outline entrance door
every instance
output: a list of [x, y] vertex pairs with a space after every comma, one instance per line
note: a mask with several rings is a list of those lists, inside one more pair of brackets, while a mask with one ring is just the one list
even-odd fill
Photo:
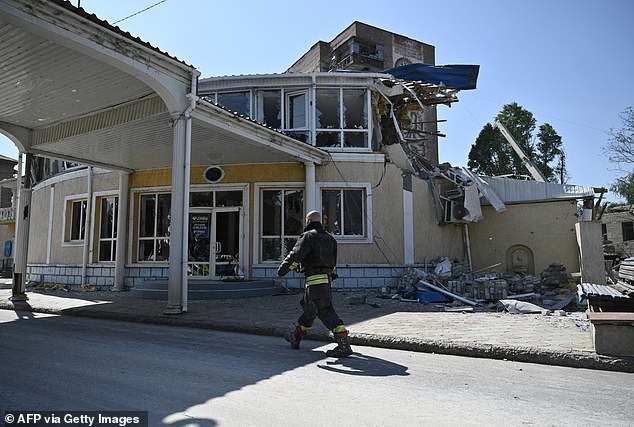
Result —
[[237, 276], [240, 272], [239, 264], [241, 252], [240, 238], [241, 234], [240, 208], [233, 207], [229, 208], [197, 209], [190, 211], [189, 218], [188, 272], [189, 277], [219, 280], [228, 277]]
[[241, 249], [240, 244], [241, 229], [240, 212], [240, 208], [215, 208], [213, 214], [213, 231], [214, 243], [212, 251], [212, 278], [219, 279], [238, 276], [240, 273], [239, 269], [240, 253]]

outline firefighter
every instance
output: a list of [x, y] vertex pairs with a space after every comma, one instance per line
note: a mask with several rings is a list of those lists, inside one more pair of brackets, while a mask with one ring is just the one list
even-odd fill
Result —
[[296, 268], [301, 264], [300, 270], [305, 274], [305, 292], [300, 303], [303, 311], [294, 330], [285, 335], [286, 340], [290, 343], [291, 348], [298, 349], [301, 340], [312, 325], [317, 316], [332, 333], [338, 346], [326, 352], [327, 356], [334, 357], [347, 357], [353, 353], [348, 340], [348, 332], [332, 305], [331, 287], [333, 278], [336, 278], [337, 244], [335, 238], [325, 231], [321, 222], [321, 214], [317, 211], [311, 211], [306, 216], [306, 226], [295, 245], [278, 268], [277, 272], [278, 276], [284, 276], [291, 270]]

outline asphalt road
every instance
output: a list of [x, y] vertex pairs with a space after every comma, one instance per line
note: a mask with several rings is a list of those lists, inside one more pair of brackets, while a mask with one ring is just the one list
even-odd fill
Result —
[[27, 313], [0, 310], [0, 416], [6, 410], [149, 411], [149, 425], [188, 426], [373, 426], [474, 425], [631, 426], [634, 419], [634, 374], [570, 368], [362, 347], [353, 348], [360, 354], [340, 360], [325, 357], [323, 343], [304, 341], [300, 351], [290, 350], [282, 339], [269, 337], [235, 334], [205, 330]]

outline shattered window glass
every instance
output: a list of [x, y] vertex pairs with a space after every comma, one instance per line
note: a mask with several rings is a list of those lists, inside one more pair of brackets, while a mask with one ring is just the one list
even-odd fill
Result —
[[331, 132], [323, 131], [318, 131], [316, 137], [316, 147], [340, 147], [341, 143], [340, 142], [340, 131]]
[[266, 125], [275, 129], [279, 129], [282, 127], [281, 94], [281, 90], [264, 90], [258, 92], [257, 99], [257, 107], [258, 109], [257, 120]]
[[316, 94], [316, 115], [317, 129], [340, 129], [340, 112], [339, 89], [317, 89]]
[[368, 134], [365, 132], [344, 132], [344, 147], [348, 147], [363, 148], [368, 147]]
[[346, 129], [367, 129], [368, 125], [367, 96], [367, 91], [364, 89], [343, 89], [343, 101], [344, 123], [342, 127]]
[[366, 232], [365, 223], [366, 213], [365, 215], [364, 189], [322, 189], [322, 221], [325, 229], [335, 236], [365, 236]]
[[243, 92], [237, 92], [217, 93], [217, 103], [225, 108], [229, 110], [237, 113], [244, 116], [251, 117], [250, 100], [250, 92], [247, 91]]
[[262, 190], [262, 198], [261, 251], [260, 255], [261, 261], [281, 261], [293, 247], [295, 242], [303, 230], [304, 209], [303, 204], [303, 190], [295, 189], [277, 190]]

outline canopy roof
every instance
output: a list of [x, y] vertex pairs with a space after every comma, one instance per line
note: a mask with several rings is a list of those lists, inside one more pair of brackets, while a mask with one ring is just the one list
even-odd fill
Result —
[[396, 78], [408, 81], [414, 81], [442, 86], [453, 89], [462, 90], [468, 90], [476, 88], [477, 79], [479, 71], [479, 65], [449, 65], [439, 66], [420, 63], [414, 63], [385, 70], [384, 73], [392, 75]]
[[[198, 72], [195, 68], [92, 15], [66, 1], [2, 0], [0, 4], [0, 56], [5, 64], [0, 70], [0, 131], [11, 139], [21, 151], [108, 169], [129, 171], [171, 167], [175, 122], [183, 119], [186, 110], [192, 106], [187, 94], [196, 91]], [[327, 157], [323, 151], [297, 141], [287, 136], [200, 100], [192, 114], [192, 165], [239, 163], [310, 161], [320, 163]]]

